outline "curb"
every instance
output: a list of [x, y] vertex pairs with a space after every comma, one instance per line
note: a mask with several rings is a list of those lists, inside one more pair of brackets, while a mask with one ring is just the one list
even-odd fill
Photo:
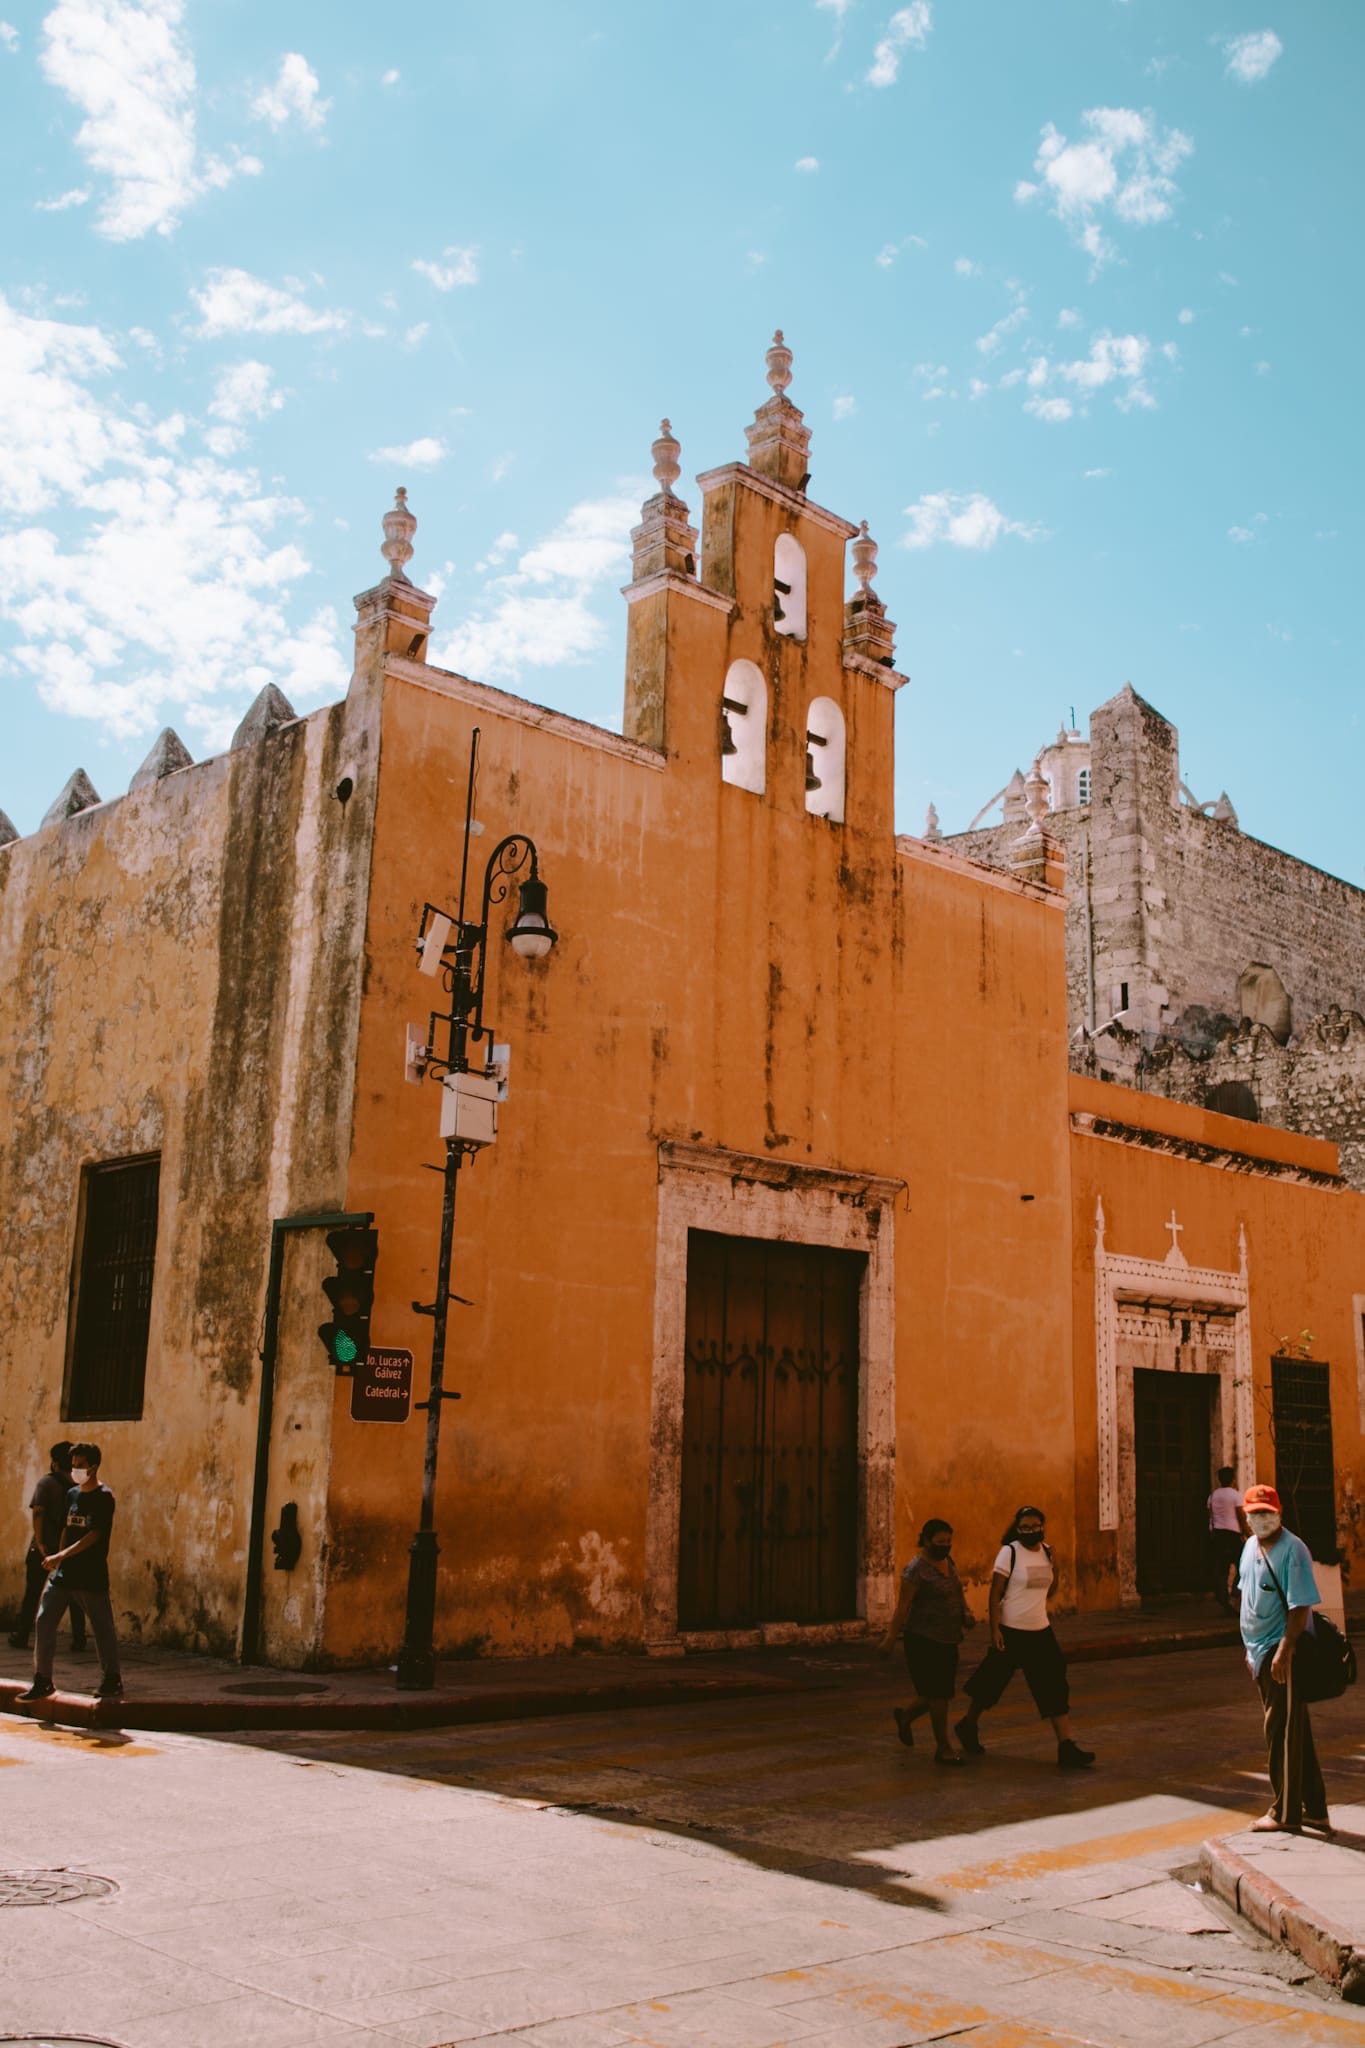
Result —
[[668, 1706], [717, 1699], [784, 1694], [811, 1689], [805, 1681], [750, 1675], [744, 1678], [695, 1678], [556, 1689], [495, 1691], [398, 1697], [391, 1700], [277, 1702], [129, 1698], [106, 1704], [85, 1695], [58, 1693], [34, 1705], [19, 1704], [20, 1681], [0, 1681], [0, 1711], [31, 1722], [155, 1732], [209, 1733], [294, 1730], [405, 1730], [569, 1715], [654, 1705]]
[[1350, 1933], [1325, 1915], [1310, 1908], [1231, 1849], [1222, 1838], [1211, 1838], [1201, 1846], [1200, 1872], [1210, 1891], [1267, 1937], [1293, 1950], [1319, 1975], [1337, 1986], [1345, 2003], [1365, 2004], [1365, 1953], [1358, 1949]]
[[1097, 1662], [1222, 1647], [1241, 1646], [1240, 1630], [1235, 1623], [1178, 1632], [1161, 1637], [1124, 1637], [1062, 1645], [1068, 1663]]

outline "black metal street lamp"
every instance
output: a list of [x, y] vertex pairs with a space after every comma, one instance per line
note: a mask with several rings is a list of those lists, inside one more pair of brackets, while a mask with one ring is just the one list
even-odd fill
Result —
[[[435, 1679], [434, 1629], [439, 1549], [434, 1514], [442, 1405], [459, 1394], [444, 1389], [444, 1373], [457, 1184], [461, 1164], [494, 1138], [498, 1076], [491, 1059], [493, 1032], [483, 1019], [491, 909], [507, 899], [514, 877], [529, 865], [529, 873], [518, 885], [518, 910], [505, 935], [512, 950], [527, 961], [545, 957], [556, 943], [534, 842], [525, 834], [508, 835], [493, 849], [486, 866], [478, 921], [466, 920], [469, 850], [480, 733], [475, 727], [472, 739], [458, 911], [453, 916], [426, 903], [418, 943], [420, 972], [441, 978], [450, 996], [450, 1010], [431, 1014], [424, 1046], [412, 1058], [419, 1075], [432, 1070], [444, 1076], [441, 1128], [446, 1144], [436, 1290], [432, 1304], [413, 1303], [414, 1310], [434, 1318], [428, 1400], [417, 1405], [427, 1416], [419, 1527], [411, 1544], [404, 1640], [396, 1669], [399, 1689], [431, 1689]], [[445, 1055], [434, 1049], [439, 1024], [449, 1027]], [[471, 1055], [483, 1052], [478, 1066], [471, 1066]]]

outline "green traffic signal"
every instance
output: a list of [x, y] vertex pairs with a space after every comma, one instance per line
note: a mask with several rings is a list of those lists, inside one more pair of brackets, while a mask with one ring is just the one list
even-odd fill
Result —
[[333, 1310], [333, 1320], [319, 1326], [318, 1334], [336, 1371], [351, 1372], [357, 1359], [363, 1359], [370, 1349], [370, 1322], [374, 1293], [374, 1269], [377, 1258], [378, 1234], [374, 1229], [347, 1227], [329, 1233], [325, 1242], [335, 1258], [337, 1271], [324, 1277], [323, 1286]]

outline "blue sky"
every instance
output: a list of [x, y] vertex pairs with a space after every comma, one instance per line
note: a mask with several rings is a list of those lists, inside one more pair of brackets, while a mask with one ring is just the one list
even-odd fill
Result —
[[813, 428], [811, 495], [871, 527], [882, 548], [877, 587], [899, 623], [898, 823], [918, 831], [929, 800], [956, 829], [1058, 728], [1129, 681], [1180, 726], [1184, 777], [1200, 800], [1229, 790], [1244, 828], [1355, 881], [1362, 879], [1359, 629], [1345, 579], [1359, 546], [1361, 284], [1354, 252], [1365, 12], [1340, 0], [1192, 5], [1189, 0], [702, 0], [691, 8], [412, 0], [401, 9], [236, 0], [0, 0], [0, 148], [7, 213], [0, 257], [0, 676], [7, 722], [0, 805], [30, 831], [78, 761], [113, 796], [168, 721], [199, 756], [218, 750], [262, 681], [275, 679], [304, 710], [345, 688], [352, 595], [379, 577], [380, 514], [402, 480], [420, 520], [412, 575], [440, 593], [433, 658], [608, 725], [619, 725], [628, 529], [647, 484], [649, 443], [666, 412], [683, 442], [684, 496], [695, 471], [741, 456], [775, 325], [796, 349], [793, 397]]

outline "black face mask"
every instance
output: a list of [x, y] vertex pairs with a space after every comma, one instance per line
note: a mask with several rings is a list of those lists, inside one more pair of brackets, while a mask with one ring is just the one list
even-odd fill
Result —
[[930, 1556], [940, 1560], [948, 1558], [951, 1553], [951, 1543], [931, 1543], [928, 1547]]
[[1043, 1541], [1042, 1531], [1017, 1532], [1017, 1540], [1027, 1548], [1036, 1549]]

